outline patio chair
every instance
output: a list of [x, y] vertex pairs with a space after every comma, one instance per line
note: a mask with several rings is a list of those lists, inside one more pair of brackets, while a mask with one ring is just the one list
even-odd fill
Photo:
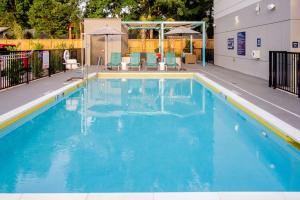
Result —
[[110, 67], [111, 69], [116, 68], [119, 70], [121, 65], [121, 59], [122, 61], [121, 54], [120, 52], [112, 52], [111, 55], [111, 62], [107, 64], [107, 67]]
[[147, 53], [146, 56], [146, 61], [145, 65], [147, 69], [150, 68], [158, 68], [156, 57], [155, 53]]
[[131, 53], [130, 56], [130, 63], [128, 64], [129, 68], [138, 68], [140, 72], [141, 67], [140, 62], [140, 53]]
[[167, 52], [166, 55], [166, 60], [165, 64], [166, 66], [166, 70], [168, 70], [168, 68], [171, 68], [179, 70], [179, 66], [176, 62], [176, 58], [175, 53], [171, 52]]

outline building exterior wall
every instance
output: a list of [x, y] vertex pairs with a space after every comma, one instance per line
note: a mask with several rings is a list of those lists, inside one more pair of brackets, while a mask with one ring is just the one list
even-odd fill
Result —
[[[300, 18], [299, 16], [300, 0], [215, 0], [215, 64], [227, 68], [265, 79], [268, 79], [269, 70], [269, 51], [273, 50], [282, 51], [299, 51], [300, 49], [292, 48], [292, 41], [296, 41], [300, 42]], [[246, 56], [241, 56], [237, 55], [237, 32], [246, 32]], [[253, 50], [260, 50], [261, 58], [259, 59], [253, 59], [251, 54]], [[230, 50], [228, 49], [227, 42], [228, 38], [234, 38], [234, 49]], [[268, 10], [267, 6], [272, 3], [277, 7], [272, 11]], [[257, 47], [257, 38], [261, 38], [261, 47]], [[260, 9], [259, 14], [255, 9], [259, 5]]]
[[93, 35], [89, 35], [91, 34], [99, 29], [104, 26], [109, 26], [121, 31], [121, 20], [116, 18], [112, 18], [96, 19], [91, 18], [87, 19], [84, 19], [84, 31], [85, 35], [84, 40], [85, 56], [86, 64], [89, 65], [96, 65], [98, 61], [99, 57], [101, 57], [105, 63], [105, 59], [108, 58], [108, 62], [110, 62], [110, 58], [111, 52], [121, 52], [121, 36], [118, 35], [108, 36], [108, 45], [106, 48], [105, 37], [106, 36]]

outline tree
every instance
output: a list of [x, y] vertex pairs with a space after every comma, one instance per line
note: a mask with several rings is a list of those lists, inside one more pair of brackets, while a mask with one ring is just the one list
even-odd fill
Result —
[[181, 20], [188, 19], [193, 21], [197, 21], [202, 20], [206, 22], [207, 26], [207, 34], [210, 38], [213, 37], [213, 0], [192, 0], [190, 1], [186, 1], [185, 6], [186, 9], [184, 14], [181, 19]]
[[36, 30], [38, 34], [43, 33], [47, 34], [50, 38], [59, 37], [67, 33], [67, 28], [69, 24], [71, 21], [68, 4], [59, 2], [60, 1], [50, 0], [45, 1], [43, 0], [34, 0], [33, 4], [30, 9], [28, 13], [29, 15], [29, 24], [36, 29]]
[[0, 23], [4, 24], [9, 25], [16, 22], [18, 24], [24, 29], [29, 27], [28, 20], [28, 16], [27, 12], [28, 12], [30, 7], [32, 4], [32, 0], [1, 0], [0, 3], [0, 14], [1, 16]]
[[15, 15], [17, 23], [24, 29], [25, 28], [29, 28], [30, 26], [28, 22], [29, 21], [28, 12], [32, 4], [33, 0], [15, 0]]
[[85, 17], [95, 18], [96, 17], [102, 18], [105, 17], [116, 17], [121, 18], [124, 20], [137, 19], [137, 16], [134, 16], [137, 9], [139, 5], [137, 1], [135, 0], [101, 0], [103, 1], [95, 0], [88, 0], [86, 8]]

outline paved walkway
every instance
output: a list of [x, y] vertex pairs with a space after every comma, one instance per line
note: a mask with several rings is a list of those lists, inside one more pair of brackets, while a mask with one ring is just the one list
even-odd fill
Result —
[[[58, 89], [74, 81], [79, 79], [68, 80], [74, 77], [82, 77], [82, 74], [80, 70], [74, 70], [72, 71], [63, 72], [50, 76], [52, 77], [47, 77], [33, 81], [28, 84], [24, 84], [3, 90], [0, 91], [0, 114], [3, 114], [9, 111], [27, 103], [44, 95], [50, 92]], [[94, 68], [90, 68], [89, 72], [94, 72], [98, 69]]]
[[[275, 90], [268, 87], [268, 82], [264, 80], [219, 67], [213, 65], [209, 65], [204, 68], [198, 65], [187, 65], [184, 72], [200, 72], [204, 74], [209, 78], [240, 95], [244, 98], [260, 107], [276, 116], [286, 122], [299, 129], [300, 129], [300, 99], [293, 95], [279, 90]], [[5, 90], [0, 92], [0, 114], [5, 113], [32, 100], [42, 96], [47, 93], [57, 89], [71, 82], [66, 80], [72, 77], [77, 77], [81, 75], [76, 71], [69, 71], [67, 72], [54, 75], [50, 78], [45, 78], [26, 84]], [[93, 67], [88, 72], [94, 72], [99, 70]]]

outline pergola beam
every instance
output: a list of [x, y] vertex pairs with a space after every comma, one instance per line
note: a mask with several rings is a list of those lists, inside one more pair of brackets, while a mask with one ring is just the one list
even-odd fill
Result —
[[[174, 25], [182, 25], [182, 26], [186, 25], [190, 25], [192, 29], [201, 26], [202, 28], [202, 65], [206, 67], [206, 61], [205, 63], [206, 57], [205, 53], [206, 51], [206, 26], [204, 21], [122, 21], [121, 24], [126, 25], [128, 29], [154, 29], [159, 31], [159, 37], [160, 51], [162, 59], [164, 58], [164, 30], [166, 29], [170, 29], [174, 27]], [[193, 50], [192, 43], [193, 38], [191, 36], [190, 41], [190, 48], [191, 54]], [[145, 24], [145, 27], [141, 26]]]

